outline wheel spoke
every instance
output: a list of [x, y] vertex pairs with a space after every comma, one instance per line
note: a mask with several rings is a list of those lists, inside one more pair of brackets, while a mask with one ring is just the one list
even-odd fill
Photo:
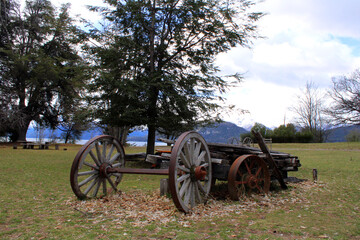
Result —
[[105, 178], [102, 179], [103, 189], [103, 194], [106, 195], [107, 195], [107, 191], [106, 180]]
[[196, 199], [198, 203], [202, 203], [203, 202], [199, 189], [199, 188], [197, 181], [195, 187], [194, 185], [195, 189], [195, 201]]
[[[170, 159], [169, 174], [169, 187], [174, 202], [179, 211], [188, 212], [199, 203], [204, 202], [204, 198], [206, 198], [210, 189], [212, 170], [210, 153], [205, 140], [201, 135], [196, 132], [191, 131], [184, 133], [178, 138], [173, 147]], [[198, 166], [202, 168], [201, 171], [205, 170], [207, 175], [203, 176], [205, 180], [195, 180], [198, 176], [199, 170]], [[195, 169], [197, 174], [195, 176]]]
[[78, 176], [82, 176], [87, 175], [96, 174], [99, 172], [96, 170], [91, 170], [93, 171], [88, 171], [80, 172], [79, 171]]
[[185, 143], [187, 144], [184, 144], [184, 149], [183, 147], [184, 152], [184, 156], [185, 156], [189, 167], [189, 169], [192, 164], [193, 162], [191, 155], [192, 157], [192, 155], [189, 149], [189, 143]]
[[79, 186], [80, 187], [81, 187], [92, 180], [97, 177], [97, 175], [93, 175], [89, 177], [84, 180], [78, 184]]
[[92, 151], [91, 149], [89, 152], [89, 153], [91, 157], [98, 167], [101, 165], [100, 161], [98, 159]]
[[184, 181], [190, 177], [190, 174], [185, 174], [183, 175], [177, 179], [177, 182], [180, 183]]
[[203, 162], [205, 154], [206, 154], [206, 151], [202, 151], [196, 160], [195, 165], [195, 166], [199, 166], [201, 162]]
[[181, 198], [185, 195], [184, 194], [186, 191], [191, 181], [190, 179], [186, 179], [182, 185], [180, 189], [179, 194]]
[[102, 157], [101, 158], [103, 162], [106, 162], [107, 161], [106, 156], [107, 141], [105, 141], [103, 142]]
[[259, 165], [259, 168], [256, 173], [255, 176], [256, 177], [258, 177], [262, 170], [262, 169]]
[[103, 135], [91, 139], [82, 147], [74, 159], [71, 171], [70, 179], [72, 190], [79, 199], [84, 199], [90, 197], [95, 197], [101, 193], [104, 195], [108, 194], [108, 190], [112, 189], [116, 190], [118, 184], [121, 181], [123, 174], [117, 173], [108, 174], [105, 179], [99, 175], [101, 167], [120, 167], [124, 166], [124, 151], [120, 143], [116, 139], [111, 136]]
[[245, 181], [235, 181], [235, 184], [239, 185], [243, 184], [247, 184], [249, 182]]
[[250, 167], [248, 168], [252, 169], [254, 167], [255, 161], [251, 161], [250, 163]]
[[84, 161], [83, 164], [89, 167], [94, 169], [99, 170], [99, 167], [97, 166]]
[[237, 171], [237, 173], [241, 178], [243, 175], [244, 174], [240, 171], [240, 167]]
[[200, 191], [206, 195], [207, 193], [205, 189], [199, 180], [197, 181], [196, 182], [198, 187]]
[[111, 158], [109, 161], [110, 165], [111, 164], [121, 155], [121, 153], [117, 153], [112, 157]]
[[94, 187], [97, 182], [98, 177], [97, 179], [96, 177], [93, 181], [84, 192], [84, 193], [86, 196], [93, 187]]
[[[199, 158], [200, 157], [198, 157], [200, 153], [201, 147], [202, 146], [201, 142], [198, 142], [197, 141], [196, 146], [194, 150], [194, 156], [197, 157], [197, 162]], [[200, 164], [200, 162], [197, 164], [195, 165], [198, 165]]]
[[209, 164], [210, 163], [206, 162], [201, 165], [199, 166], [207, 168], [209, 165]]
[[256, 183], [256, 188], [260, 191], [258, 192], [262, 192], [260, 193], [264, 192], [262, 188], [257, 184]]
[[192, 208], [195, 207], [195, 187], [194, 182], [191, 182], [190, 189], [190, 203]]
[[117, 192], [117, 190], [116, 186], [110, 177], [111, 176], [107, 176], [107, 179], [114, 191]]
[[97, 183], [92, 195], [92, 197], [96, 197], [97, 194], [99, 190], [101, 183], [101, 179], [97, 178], [96, 181], [97, 179]]
[[122, 166], [123, 164], [120, 162], [112, 165], [113, 168]]
[[247, 161], [245, 161], [245, 165], [247, 170], [250, 175], [251, 173], [251, 171], [248, 165]]
[[97, 159], [98, 159], [100, 163], [103, 163], [102, 155], [100, 150], [99, 143], [97, 142], [95, 142], [95, 146], [97, 155]]
[[188, 173], [190, 173], [190, 170], [187, 168], [183, 166], [178, 165], [177, 168], [182, 171]]
[[189, 161], [187, 157], [188, 155], [187, 156], [185, 152], [185, 154], [182, 152], [180, 152], [180, 157], [181, 161], [185, 166], [185, 167], [189, 169], [191, 166]]
[[195, 158], [194, 160], [195, 155], [194, 157], [195, 142], [195, 139], [193, 138], [191, 138], [189, 142], [190, 147], [189, 151], [190, 157], [189, 156], [191, 165], [194, 164]]
[[[184, 202], [186, 206], [189, 204], [189, 203], [191, 195], [191, 184], [189, 184], [189, 185], [186, 192], [185, 191]], [[188, 182], [191, 183], [191, 181]]]
[[230, 195], [233, 200], [239, 200], [239, 196], [242, 194], [250, 194], [253, 192], [268, 193], [270, 186], [270, 181], [271, 181], [267, 166], [263, 159], [255, 155], [245, 155], [237, 158], [233, 163], [231, 167], [229, 172], [229, 176], [228, 180], [229, 186], [228, 185]]
[[116, 145], [112, 144], [108, 154], [106, 158], [107, 161], [111, 164], [111, 163], [110, 159], [113, 152], [115, 148], [115, 146]]

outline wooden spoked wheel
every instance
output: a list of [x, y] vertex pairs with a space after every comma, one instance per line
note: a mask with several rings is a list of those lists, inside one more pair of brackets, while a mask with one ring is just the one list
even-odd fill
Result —
[[253, 155], [244, 155], [237, 158], [233, 163], [230, 168], [228, 176], [228, 186], [229, 192], [231, 199], [235, 200], [239, 200], [240, 197], [246, 194], [257, 193], [268, 193], [270, 186], [270, 176], [267, 165], [264, 160], [257, 156]]
[[169, 170], [169, 187], [172, 198], [178, 210], [182, 211], [186, 213], [198, 204], [206, 202], [211, 186], [211, 180], [212, 176], [210, 152], [204, 138], [196, 132], [189, 131], [182, 134], [175, 143], [171, 154]]
[[114, 191], [118, 191], [117, 187], [122, 177], [122, 173], [107, 173], [108, 168], [120, 168], [125, 166], [125, 156], [123, 148], [116, 138], [106, 135], [102, 135], [91, 139], [79, 150], [73, 162], [70, 175], [70, 180], [72, 189], [76, 196], [80, 199], [92, 198], [106, 195], [110, 192]]

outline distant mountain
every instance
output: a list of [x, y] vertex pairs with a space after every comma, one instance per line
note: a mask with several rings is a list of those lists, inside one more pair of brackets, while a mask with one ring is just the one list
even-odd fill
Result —
[[[96, 128], [83, 132], [80, 138], [82, 140], [87, 140], [92, 138], [93, 137], [103, 134], [101, 129], [99, 128]], [[52, 130], [48, 129], [45, 129], [42, 135], [43, 135], [44, 138], [51, 138], [51, 135], [53, 135], [59, 138], [63, 132], [57, 129], [53, 130], [55, 131], [53, 133]], [[35, 128], [29, 127], [26, 137], [29, 138], [37, 138], [38, 134], [37, 130]]]
[[239, 139], [241, 134], [249, 132], [249, 131], [241, 127], [240, 127], [233, 123], [227, 122], [221, 122], [223, 123], [216, 124], [213, 126], [209, 127], [205, 127], [198, 130], [199, 133], [204, 137], [207, 142], [218, 143], [226, 143], [233, 138], [235, 138]]
[[344, 127], [340, 127], [332, 129], [329, 130], [329, 134], [326, 140], [326, 142], [346, 142], [346, 137], [351, 131], [355, 131], [356, 130], [360, 132], [360, 126], [348, 126]]
[[[248, 131], [232, 123], [228, 122], [223, 122], [213, 126], [201, 128], [197, 130], [205, 139], [207, 142], [226, 143], [227, 143], [229, 139], [234, 138], [234, 137], [239, 138], [242, 133], [244, 133], [248, 132]], [[129, 135], [127, 139], [129, 141], [147, 141], [147, 132], [145, 131], [135, 131]]]
[[[240, 127], [233, 123], [227, 122], [223, 122], [218, 124], [208, 127], [201, 128], [197, 130], [205, 139], [207, 142], [222, 143], [226, 143], [232, 138], [239, 138], [241, 134], [249, 132], [249, 131], [242, 127]], [[346, 142], [346, 136], [352, 131], [356, 130], [360, 131], [360, 126], [348, 126], [346, 127], [341, 127], [330, 129], [326, 142]], [[128, 137], [128, 141], [139, 141], [143, 142], [147, 141], [147, 131], [141, 131], [137, 130], [130, 133]], [[101, 128], [97, 128], [84, 132], [81, 137], [82, 140], [87, 140], [99, 135], [103, 134]], [[30, 127], [27, 133], [27, 138], [37, 138], [37, 132], [35, 129]], [[45, 129], [43, 136], [45, 138], [50, 138], [51, 134], [51, 130]], [[53, 136], [60, 137], [62, 132], [56, 129]]]

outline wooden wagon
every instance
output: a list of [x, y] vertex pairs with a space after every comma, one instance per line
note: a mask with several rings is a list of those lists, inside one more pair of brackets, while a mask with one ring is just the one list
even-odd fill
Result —
[[157, 168], [142, 169], [125, 167], [125, 160], [131, 156], [125, 154], [124, 150], [118, 140], [111, 136], [103, 135], [91, 139], [79, 150], [72, 164], [70, 179], [72, 190], [79, 199], [93, 198], [119, 191], [118, 185], [124, 174], [143, 174], [164, 175], [168, 176], [169, 189], [174, 203], [179, 210], [187, 213], [198, 204], [206, 202], [212, 185], [216, 179], [228, 181], [228, 187], [231, 199], [237, 200], [244, 194], [248, 194], [252, 192], [265, 193], [269, 191], [271, 180], [278, 180], [282, 188], [287, 188], [283, 178], [287, 176], [288, 171], [296, 171], [300, 165], [299, 159], [295, 156], [285, 153], [269, 151], [260, 134], [254, 133], [261, 149], [242, 145], [207, 143], [199, 133], [190, 131], [182, 134], [176, 141], [164, 140], [163, 141], [173, 144], [171, 151], [161, 151], [154, 155], [149, 155], [145, 158], [155, 164]]

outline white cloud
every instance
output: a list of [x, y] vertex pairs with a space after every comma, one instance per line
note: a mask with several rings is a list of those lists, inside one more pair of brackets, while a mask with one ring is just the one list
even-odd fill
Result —
[[230, 121], [243, 126], [247, 125], [251, 125], [255, 122], [261, 123], [269, 127], [277, 127], [285, 122], [288, 123], [293, 117], [293, 113], [288, 109], [296, 103], [298, 95], [300, 91], [294, 88], [279, 85], [272, 83], [266, 82], [260, 79], [249, 79], [242, 83], [240, 87], [232, 89], [232, 91], [228, 93], [227, 99], [228, 103], [236, 105], [238, 108], [248, 110], [250, 114], [234, 114], [227, 116], [225, 120]]
[[219, 55], [218, 62], [223, 72], [227, 74], [238, 72], [246, 73], [246, 83], [238, 89], [232, 89], [228, 99], [229, 103], [234, 104], [241, 108], [250, 109], [251, 115], [231, 118], [233, 122], [247, 121], [249, 125], [255, 121], [270, 126], [278, 126], [284, 123], [285, 114], [288, 122], [292, 117], [288, 107], [296, 103], [296, 94], [300, 93], [298, 89], [304, 87], [306, 82], [313, 81], [321, 90], [331, 87], [331, 77], [350, 73], [360, 66], [360, 35], [357, 24], [360, 20], [360, 15], [356, 12], [360, 7], [360, 1], [350, 0], [346, 1], [324, 0], [311, 1], [307, 0], [268, 0], [255, 6], [256, 10], [269, 13], [259, 22], [260, 34], [266, 38], [256, 40], [252, 49], [236, 48], [225, 54]]
[[[266, 38], [255, 40], [252, 49], [235, 48], [227, 53], [218, 56], [217, 62], [224, 75], [231, 74], [236, 72], [245, 73], [246, 81], [238, 88], [231, 89], [227, 96], [229, 104], [234, 104], [239, 108], [248, 109], [250, 114], [242, 116], [235, 114], [225, 119], [237, 123], [252, 124], [256, 121], [271, 127], [283, 124], [285, 115], [288, 122], [291, 118], [291, 113], [288, 109], [295, 101], [300, 88], [305, 86], [306, 82], [313, 81], [321, 88], [331, 87], [331, 77], [350, 73], [357, 68], [360, 68], [360, 31], [358, 30], [360, 1], [356, 0], [339, 1], [335, 0], [265, 0], [255, 5], [254, 10], [268, 13], [259, 23], [260, 34]], [[98, 15], [87, 10], [86, 5], [103, 5], [103, 1], [93, 0], [85, 1], [72, 1], [71, 13], [74, 15], [79, 14], [83, 17], [95, 22], [101, 19]], [[64, 0], [53, 0], [56, 6], [68, 2]]]

